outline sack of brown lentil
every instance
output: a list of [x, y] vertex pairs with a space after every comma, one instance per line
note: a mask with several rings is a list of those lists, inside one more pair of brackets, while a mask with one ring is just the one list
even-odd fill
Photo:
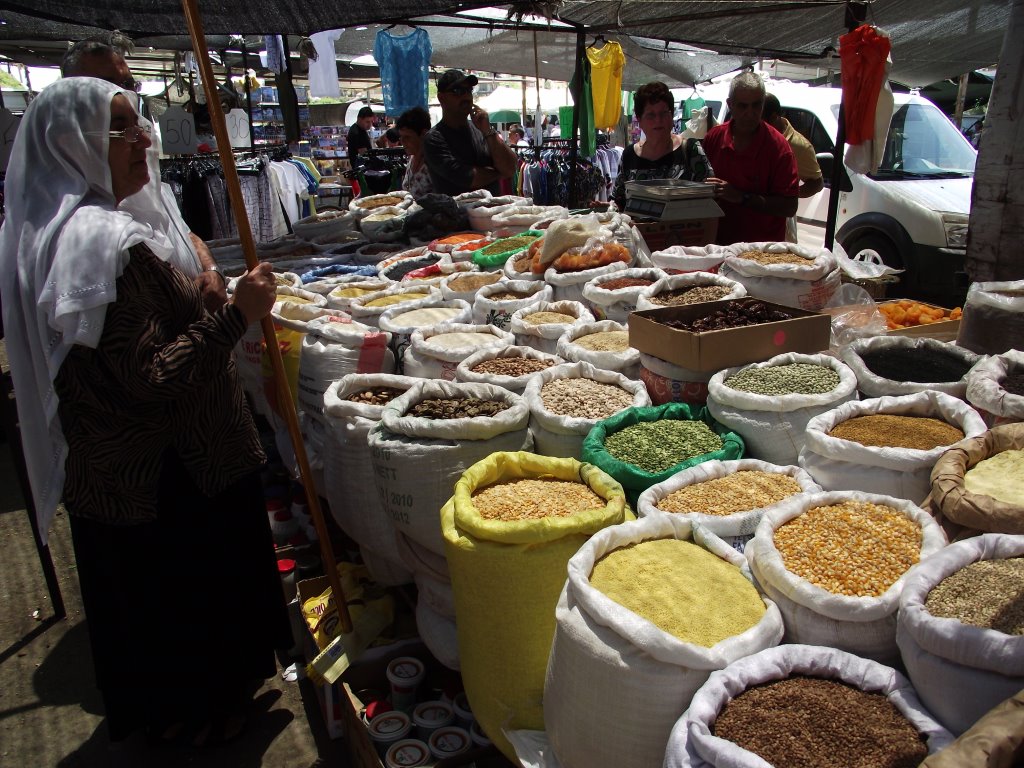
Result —
[[540, 281], [518, 280], [506, 280], [482, 287], [478, 292], [473, 307], [473, 318], [476, 323], [488, 323], [506, 331], [510, 330], [512, 314], [519, 309], [539, 301], [551, 301], [553, 297], [552, 287]]
[[376, 488], [368, 479], [374, 471], [367, 439], [370, 429], [378, 423], [386, 403], [403, 393], [418, 381], [408, 377], [377, 373], [373, 374], [348, 374], [330, 385], [323, 396], [324, 419], [328, 425], [324, 456], [325, 495], [335, 521], [362, 548], [387, 561], [389, 568], [374, 568], [366, 561], [375, 580], [386, 585], [408, 583], [411, 575], [402, 563], [395, 538], [394, 526], [382, 503]]
[[917, 766], [926, 755], [938, 753], [954, 739], [922, 704], [908, 678], [888, 666], [837, 649], [787, 643], [747, 656], [712, 674], [694, 696], [687, 711], [674, 726], [665, 755], [664, 768], [764, 768], [770, 765], [813, 765], [819, 768]]
[[980, 354], [1000, 354], [1019, 347], [1024, 336], [1024, 280], [973, 283], [969, 289], [957, 335], [957, 344]]
[[433, 327], [419, 329], [412, 334], [412, 340], [405, 357], [405, 374], [425, 378], [440, 379], [455, 381], [458, 363], [478, 351], [488, 349], [504, 349], [514, 343], [513, 335], [493, 325], [460, 323], [444, 323]]
[[652, 252], [651, 257], [652, 263], [669, 274], [679, 274], [691, 272], [706, 272], [717, 273], [726, 254], [725, 247], [717, 245], [695, 246], [687, 246], [675, 245], [661, 250]]
[[741, 459], [729, 461], [711, 460], [692, 466], [652, 486], [640, 494], [636, 508], [638, 517], [667, 513], [692, 522], [713, 533], [735, 549], [741, 552], [754, 533], [763, 515], [797, 494], [816, 493], [822, 490], [805, 471], [795, 466], [781, 466], [754, 459]]
[[643, 310], [663, 308], [667, 306], [678, 306], [746, 297], [747, 289], [740, 283], [717, 274], [701, 272], [684, 274], [666, 276], [640, 293], [637, 299], [637, 310]]
[[911, 571], [901, 596], [897, 640], [904, 665], [921, 699], [953, 734], [961, 734], [1003, 700], [1024, 689], [1024, 566], [1024, 537], [1001, 534], [986, 534], [954, 543], [924, 560]]
[[982, 415], [988, 426], [993, 426], [1024, 421], [1024, 351], [1010, 350], [1004, 354], [982, 358], [971, 370], [968, 375], [966, 398]]
[[835, 256], [826, 249], [786, 243], [738, 243], [726, 247], [723, 262], [718, 274], [742, 283], [750, 296], [783, 305], [816, 311], [824, 307], [841, 285], [841, 274]]
[[650, 405], [650, 399], [642, 383], [628, 379], [621, 374], [596, 368], [588, 363], [580, 362], [554, 366], [536, 374], [527, 385], [523, 395], [530, 411], [530, 427], [539, 455], [580, 458], [584, 439], [597, 422], [629, 407]]
[[778, 607], [758, 593], [744, 557], [709, 532], [678, 517], [656, 514], [647, 518], [606, 528], [592, 536], [568, 562], [568, 578], [555, 610], [556, 628], [544, 688], [544, 723], [554, 752], [562, 766], [596, 768], [661, 766], [671, 729], [710, 674], [735, 660], [780, 643], [784, 631]]
[[849, 367], [831, 356], [785, 353], [760, 363], [726, 369], [717, 373], [709, 379], [707, 406], [714, 418], [743, 436], [749, 456], [781, 465], [795, 464], [804, 444], [807, 424], [811, 419], [846, 402], [857, 399], [857, 378]]
[[489, 385], [459, 383], [440, 380], [423, 380], [385, 406], [380, 424], [371, 429], [368, 438], [377, 490], [397, 529], [418, 543], [438, 553], [444, 552], [437, 512], [451, 495], [453, 486], [466, 468], [496, 451], [529, 450], [533, 445], [529, 430], [529, 409], [524, 399], [506, 390]]
[[949, 746], [922, 763], [921, 768], [961, 768], [968, 765], [986, 768], [1012, 768], [1020, 762], [1016, 759], [1024, 746], [1024, 689], [1006, 700], [987, 713]]
[[968, 350], [950, 343], [933, 339], [902, 336], [884, 336], [856, 340], [841, 349], [840, 357], [856, 373], [859, 391], [866, 397], [879, 397], [887, 395], [904, 395], [927, 390], [939, 391], [965, 399], [969, 371], [981, 358]]
[[742, 438], [714, 420], [705, 408], [681, 403], [669, 403], [664, 405], [629, 408], [597, 423], [583, 440], [581, 460], [596, 465], [623, 485], [631, 502], [642, 492], [683, 470], [706, 461], [740, 459], [744, 454], [744, 444]]
[[512, 346], [501, 349], [488, 348], [477, 351], [458, 364], [456, 368], [456, 380], [469, 383], [481, 383], [495, 385], [519, 394], [523, 393], [532, 376], [546, 369], [566, 362], [559, 357], [540, 352], [531, 347], [519, 346]]
[[480, 727], [509, 759], [516, 757], [502, 731], [509, 729], [542, 729], [544, 679], [555, 628], [555, 606], [564, 583], [567, 563], [585, 541], [601, 529], [626, 520], [625, 498], [620, 485], [595, 467], [569, 459], [557, 459], [524, 452], [497, 452], [467, 469], [455, 485], [454, 495], [441, 509], [441, 523], [455, 597], [460, 663], [467, 696], [473, 703], [473, 713]]
[[708, 391], [707, 384], [715, 371], [697, 371], [683, 368], [672, 363], [641, 352], [640, 356], [640, 379], [645, 385], [654, 404], [661, 404], [669, 402], [683, 402], [700, 405], [706, 405]]
[[946, 537], [932, 517], [911, 502], [889, 496], [848, 491], [797, 495], [763, 516], [745, 552], [757, 582], [781, 610], [786, 628], [786, 642], [834, 647], [883, 662], [895, 661], [899, 653], [896, 644], [896, 613], [908, 570], [919, 561], [946, 546]]
[[445, 277], [440, 286], [442, 297], [447, 300], [454, 299], [461, 299], [467, 301], [471, 304], [475, 301], [477, 294], [482, 287], [495, 283], [502, 279], [503, 275], [500, 271], [480, 271], [472, 270], [453, 273]]
[[556, 344], [556, 354], [566, 360], [573, 362], [586, 362], [599, 369], [617, 372], [633, 380], [639, 379], [639, 350], [629, 346], [629, 334], [626, 326], [612, 321], [605, 320], [575, 325], [566, 330]]
[[1011, 534], [1024, 534], [1024, 424], [1007, 424], [990, 430], [976, 437], [959, 442], [941, 455], [931, 472], [931, 500], [938, 509], [940, 518], [976, 531]]
[[597, 320], [609, 320], [626, 324], [630, 313], [637, 309], [637, 298], [643, 290], [667, 275], [662, 269], [635, 267], [592, 278], [583, 286], [583, 296], [585, 303], [589, 306]]
[[804, 443], [797, 462], [826, 490], [854, 490], [891, 495], [917, 502], [923, 501], [929, 492], [932, 467], [947, 448], [965, 438], [977, 436], [985, 431], [985, 424], [975, 410], [961, 400], [940, 392], [926, 390], [915, 394], [847, 402], [813, 418], [807, 424]]
[[406, 311], [426, 306], [439, 300], [441, 291], [435, 286], [408, 286], [398, 283], [391, 283], [388, 287], [377, 292], [365, 294], [351, 299], [349, 306], [353, 319], [368, 325], [377, 326], [383, 313], [391, 308], [400, 307]]
[[[427, 329], [446, 323], [470, 323], [472, 318], [472, 308], [469, 302], [462, 300], [445, 300], [439, 297], [417, 308], [409, 309], [402, 305], [387, 309], [381, 315], [378, 321], [380, 329], [392, 333], [391, 347], [396, 357], [396, 367], [404, 372], [404, 358], [411, 341], [411, 337], [416, 330]], [[409, 375], [418, 376], [422, 374], [412, 373]]]
[[539, 352], [555, 353], [558, 340], [569, 328], [586, 323], [594, 322], [594, 315], [579, 301], [541, 301], [522, 308], [513, 313], [510, 324], [510, 330], [515, 336], [516, 344], [536, 348]]

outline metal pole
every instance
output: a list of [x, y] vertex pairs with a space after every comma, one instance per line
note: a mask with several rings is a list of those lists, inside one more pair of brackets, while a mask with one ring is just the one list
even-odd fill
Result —
[[[243, 37], [240, 45], [242, 58], [242, 71], [244, 92], [246, 99], [250, 141], [250, 147], [255, 148], [255, 137], [253, 121], [253, 108], [251, 94], [251, 90], [248, 75], [247, 46]], [[223, 56], [225, 65], [227, 65], [227, 53], [226, 50]]]

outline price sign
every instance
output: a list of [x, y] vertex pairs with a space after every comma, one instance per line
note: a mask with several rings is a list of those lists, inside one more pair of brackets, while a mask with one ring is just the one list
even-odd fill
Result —
[[228, 113], [225, 118], [230, 143], [233, 148], [251, 148], [251, 140], [247, 113], [243, 109], [235, 108]]
[[20, 117], [16, 116], [7, 109], [0, 109], [0, 171], [6, 171], [17, 132], [20, 122]]
[[177, 106], [171, 106], [158, 119], [161, 137], [161, 149], [166, 154], [188, 154], [197, 152], [197, 143], [194, 116]]

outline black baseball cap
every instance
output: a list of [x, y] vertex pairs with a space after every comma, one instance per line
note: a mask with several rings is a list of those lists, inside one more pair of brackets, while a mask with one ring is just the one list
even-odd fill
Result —
[[368, 106], [364, 106], [358, 111], [357, 119], [361, 119], [367, 117], [373, 117], [374, 113], [372, 108]]
[[437, 92], [444, 92], [449, 91], [453, 88], [461, 86], [466, 87], [475, 87], [478, 83], [478, 78], [474, 75], [466, 75], [463, 71], [456, 69], [448, 69], [437, 79]]

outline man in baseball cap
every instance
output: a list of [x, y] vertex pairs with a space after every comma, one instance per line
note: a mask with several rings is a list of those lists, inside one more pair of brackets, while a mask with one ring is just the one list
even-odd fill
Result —
[[486, 188], [493, 193], [498, 193], [498, 179], [513, 177], [517, 161], [515, 153], [506, 146], [500, 134], [491, 126], [487, 112], [473, 103], [473, 89], [478, 83], [477, 77], [456, 69], [448, 69], [437, 79], [437, 94], [442, 110], [442, 120], [426, 134], [424, 141], [424, 156], [433, 183], [434, 191], [454, 196], [471, 190]]

